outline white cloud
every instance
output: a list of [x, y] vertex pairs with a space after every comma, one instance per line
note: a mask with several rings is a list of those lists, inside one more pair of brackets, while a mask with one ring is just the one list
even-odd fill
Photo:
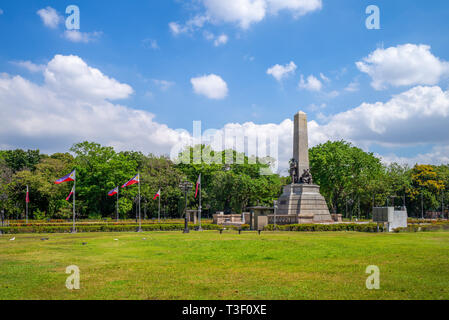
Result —
[[72, 42], [79, 43], [87, 43], [95, 41], [102, 35], [102, 32], [91, 32], [89, 33], [85, 32], [81, 32], [77, 30], [66, 30], [64, 33], [64, 38]]
[[309, 91], [317, 91], [315, 92], [321, 91], [322, 87], [322, 85], [321, 81], [312, 75], [309, 76], [305, 82], [304, 77], [305, 76], [301, 75], [301, 79], [299, 84], [299, 88], [308, 90]]
[[291, 12], [294, 17], [297, 18], [311, 12], [322, 9], [322, 0], [231, 0], [227, 1], [219, 0], [200, 0], [204, 7], [204, 12], [187, 21], [186, 25], [182, 25], [176, 22], [171, 22], [169, 26], [173, 34], [177, 35], [183, 33], [191, 32], [195, 30], [203, 27], [206, 22], [217, 24], [222, 23], [230, 23], [235, 24], [242, 29], [247, 29], [253, 24], [260, 22], [265, 19], [267, 15], [275, 15], [282, 11], [286, 11]]
[[70, 56], [55, 56], [46, 67], [44, 84], [39, 85], [19, 76], [11, 76], [4, 74], [0, 78], [0, 109], [2, 113], [0, 120], [0, 145], [4, 147], [38, 148], [46, 152], [59, 152], [67, 149], [74, 143], [86, 140], [97, 142], [115, 147], [119, 150], [137, 150], [165, 154], [169, 154], [171, 147], [180, 141], [188, 140], [189, 135], [169, 128], [154, 121], [154, 115], [145, 111], [133, 109], [110, 102], [106, 99], [120, 99], [128, 96], [133, 92], [132, 88], [104, 75], [100, 71], [89, 66], [80, 57]]
[[359, 70], [369, 75], [372, 79], [372, 86], [377, 90], [381, 90], [386, 89], [389, 85], [397, 87], [401, 86], [424, 85], [436, 85], [444, 77], [449, 76], [449, 63], [441, 60], [432, 54], [428, 45], [405, 44], [385, 49], [378, 49], [373, 52], [367, 57], [356, 63]]
[[351, 82], [344, 90], [348, 92], [355, 92], [359, 90], [359, 83], [357, 82]]
[[[172, 148], [180, 142], [189, 143], [192, 135], [184, 130], [174, 130], [155, 121], [155, 116], [148, 112], [131, 108], [110, 102], [112, 100], [126, 98], [134, 92], [131, 87], [105, 75], [99, 70], [87, 65], [82, 59], [76, 56], [55, 56], [45, 67], [43, 84], [39, 85], [20, 76], [0, 75], [0, 145], [4, 148], [38, 148], [45, 152], [59, 152], [67, 149], [74, 143], [86, 140], [94, 141], [115, 147], [119, 150], [136, 150], [158, 154], [169, 154]], [[419, 86], [392, 97], [387, 102], [363, 103], [358, 107], [347, 111], [325, 117], [325, 123], [309, 122], [309, 147], [331, 140], [345, 139], [366, 149], [375, 144], [389, 147], [404, 146], [435, 145], [431, 151], [408, 158], [398, 157], [393, 154], [383, 155], [384, 161], [431, 163], [449, 163], [449, 136], [446, 131], [449, 126], [449, 91], [443, 91], [439, 86], [429, 87]], [[293, 128], [292, 119], [286, 119], [280, 123], [256, 124], [249, 122], [241, 124], [227, 123], [219, 131], [231, 129], [253, 139], [261, 136], [278, 137], [279, 153], [278, 158], [280, 170], [285, 174], [292, 151]], [[217, 85], [210, 85], [221, 77], [210, 75], [201, 78], [205, 83], [197, 82], [202, 89], [198, 93], [217, 97]]]
[[290, 75], [295, 73], [295, 71], [297, 68], [296, 64], [293, 61], [288, 64], [284, 65], [284, 66], [277, 64], [268, 69], [267, 72], [268, 75], [272, 75], [277, 81], [282, 81], [282, 79]]
[[192, 32], [203, 27], [205, 23], [210, 19], [206, 16], [204, 16], [198, 15], [193, 18], [187, 21], [188, 22], [184, 25], [183, 25], [177, 22], [170, 22], [169, 25], [170, 31], [175, 35]]
[[214, 45], [217, 47], [221, 45], [223, 45], [227, 43], [228, 41], [228, 36], [225, 34], [223, 34], [219, 36], [214, 40]]
[[119, 99], [123, 99], [128, 97], [133, 93], [133, 89], [129, 85], [120, 83], [116, 80], [105, 76], [100, 70], [90, 67], [81, 58], [72, 55], [68, 56], [56, 55], [48, 64], [44, 72], [45, 83], [45, 87], [53, 90], [59, 92], [59, 94], [73, 98], [90, 100]]
[[329, 83], [330, 82], [332, 81], [326, 76], [322, 73], [320, 73], [320, 78], [324, 81]]
[[12, 64], [18, 66], [22, 68], [24, 68], [33, 73], [41, 72], [45, 70], [45, 65], [39, 65], [35, 64], [30, 61], [13, 61]]
[[246, 29], [253, 23], [262, 21], [266, 14], [266, 1], [262, 0], [234, 0], [225, 2], [220, 0], [203, 0], [204, 5], [206, 8], [206, 14], [215, 22], [224, 22], [237, 23], [242, 29]]
[[59, 24], [63, 22], [63, 17], [53, 8], [49, 6], [45, 8], [38, 10], [37, 13], [41, 18], [44, 25], [48, 27], [53, 29], [57, 28]]
[[322, 9], [322, 0], [266, 0], [270, 11], [274, 13], [278, 13], [279, 11], [286, 10], [291, 11], [295, 17], [302, 16], [310, 12], [316, 11]]
[[388, 102], [364, 103], [356, 108], [331, 116], [327, 124], [320, 126], [320, 130], [326, 134], [327, 139], [345, 139], [363, 145], [379, 144], [385, 146], [401, 146], [425, 144], [449, 144], [448, 128], [449, 124], [449, 91], [443, 91], [439, 86], [429, 87], [418, 86], [400, 94], [393, 96]]
[[152, 80], [155, 85], [159, 87], [162, 91], [166, 91], [171, 88], [171, 87], [175, 85], [175, 82], [164, 80], [152, 79], [154, 80]]
[[228, 88], [227, 84], [221, 77], [214, 74], [209, 74], [211, 75], [206, 75], [199, 77], [191, 79], [191, 83], [193, 87], [195, 93], [199, 95], [203, 95], [211, 99], [224, 99], [228, 94]]
[[170, 22], [169, 25], [170, 30], [174, 35], [178, 35], [182, 33], [184, 33], [188, 31], [187, 28], [186, 28], [182, 26], [178, 23], [174, 22]]
[[204, 31], [203, 34], [204, 38], [209, 41], [213, 41], [215, 47], [222, 46], [220, 45], [224, 45], [227, 43], [229, 39], [227, 35], [225, 34], [221, 34], [221, 35], [216, 37], [214, 34], [208, 31]]
[[449, 164], [449, 146], [437, 146], [433, 147], [431, 151], [427, 153], [421, 153], [415, 156], [409, 157], [400, 157], [396, 155], [392, 154], [384, 155], [385, 156], [379, 155], [384, 163], [388, 164], [395, 163], [407, 164], [413, 166], [416, 164], [435, 164], [433, 165]]

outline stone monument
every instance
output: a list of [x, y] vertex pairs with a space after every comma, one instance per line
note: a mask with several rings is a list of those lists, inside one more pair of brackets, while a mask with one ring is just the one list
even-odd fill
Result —
[[278, 214], [283, 215], [296, 216], [298, 223], [332, 223], [333, 221], [326, 202], [324, 198], [320, 193], [320, 187], [314, 184], [312, 175], [310, 171], [309, 162], [308, 137], [307, 116], [304, 112], [300, 112], [294, 116], [294, 134], [293, 157], [290, 161], [290, 174], [292, 178], [292, 184], [284, 187], [283, 193], [278, 202]]

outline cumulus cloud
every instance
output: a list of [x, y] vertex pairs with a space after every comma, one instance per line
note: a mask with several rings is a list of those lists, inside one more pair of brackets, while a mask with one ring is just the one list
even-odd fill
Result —
[[192, 78], [191, 82], [193, 89], [196, 94], [205, 96], [210, 99], [217, 99], [215, 100], [224, 99], [228, 94], [228, 88], [227, 84], [221, 77], [214, 74], [206, 75], [200, 77]]
[[363, 60], [356, 63], [357, 68], [362, 72], [368, 74], [372, 79], [372, 86], [377, 90], [381, 90], [386, 89], [389, 85], [394, 87], [418, 85], [436, 85], [444, 77], [449, 76], [449, 63], [441, 60], [430, 52], [431, 47], [427, 45], [406, 44], [384, 49], [378, 49], [373, 52], [367, 57], [363, 58]]
[[221, 35], [217, 37], [214, 41], [214, 45], [217, 47], [221, 45], [223, 45], [227, 43], [228, 41], [228, 36], [225, 34], [221, 34]]
[[48, 27], [53, 29], [57, 28], [59, 24], [63, 22], [63, 17], [53, 8], [49, 6], [45, 8], [38, 10], [37, 13], [41, 18], [44, 25]]
[[251, 25], [262, 21], [269, 15], [275, 15], [282, 11], [290, 12], [296, 18], [321, 9], [322, 7], [322, 0], [231, 0], [227, 1], [217, 0], [200, 0], [204, 7], [204, 12], [191, 19], [184, 25], [172, 21], [169, 26], [173, 34], [177, 35], [181, 33], [191, 32], [196, 28], [201, 28], [207, 21], [215, 24], [224, 23], [228, 23], [235, 24], [242, 29], [248, 29]]
[[281, 81], [286, 77], [290, 75], [295, 73], [295, 71], [297, 68], [296, 64], [293, 61], [288, 64], [284, 65], [285, 66], [277, 64], [268, 69], [267, 72], [268, 75], [272, 75], [277, 81]]
[[95, 41], [102, 35], [102, 32], [81, 32], [77, 30], [66, 30], [64, 33], [64, 38], [72, 42], [79, 43], [87, 43]]
[[107, 101], [128, 97], [133, 91], [131, 87], [104, 75], [98, 70], [87, 65], [81, 58], [74, 56], [55, 56], [48, 64], [44, 73], [44, 83], [39, 85], [19, 76], [4, 75], [0, 77], [0, 145], [4, 147], [38, 148], [47, 152], [59, 152], [67, 149], [74, 143], [86, 140], [95, 141], [115, 147], [119, 150], [137, 150], [169, 154], [171, 146], [189, 138], [188, 134], [171, 129], [165, 125], [157, 123], [153, 114], [140, 110], [133, 109]]
[[30, 61], [13, 61], [12, 64], [22, 68], [26, 69], [30, 72], [34, 73], [41, 72], [45, 70], [45, 65], [39, 65], [35, 64]]
[[439, 86], [429, 87], [419, 86], [394, 96], [388, 102], [364, 103], [356, 108], [332, 116], [327, 124], [321, 127], [329, 138], [336, 139], [342, 138], [366, 145], [375, 143], [387, 146], [403, 146], [407, 145], [449, 143], [449, 136], [446, 131], [449, 126], [449, 91], [443, 91]]
[[295, 17], [302, 16], [310, 12], [316, 11], [322, 9], [322, 0], [266, 0], [270, 12], [277, 14], [279, 11], [286, 10], [291, 11]]
[[133, 90], [129, 85], [120, 83], [116, 80], [105, 75], [99, 70], [88, 66], [80, 57], [72, 55], [68, 56], [56, 55], [48, 64], [44, 72], [45, 84], [45, 88], [50, 88], [54, 91], [59, 92], [60, 95], [75, 97], [88, 100], [92, 99], [99, 100], [109, 99], [113, 100], [126, 98], [132, 94]]
[[[20, 76], [0, 75], [0, 147], [5, 148], [38, 148], [45, 152], [58, 152], [68, 149], [73, 143], [89, 140], [112, 146], [120, 150], [136, 150], [158, 154], [170, 154], [175, 145], [192, 143], [192, 135], [185, 130], [174, 130], [156, 121], [152, 113], [127, 107], [110, 101], [128, 97], [134, 92], [130, 86], [105, 75], [101, 71], [90, 66], [77, 56], [56, 56], [45, 66], [43, 84], [37, 84]], [[364, 103], [353, 109], [322, 118], [323, 123], [309, 121], [309, 147], [331, 140], [345, 139], [365, 149], [375, 144], [389, 147], [429, 145], [435, 146], [430, 152], [409, 158], [398, 157], [393, 154], [382, 155], [385, 162], [449, 163], [449, 136], [446, 131], [449, 126], [449, 91], [443, 91], [439, 86], [418, 86], [393, 97], [386, 102]], [[293, 124], [290, 118], [279, 123], [257, 124], [251, 122], [225, 124], [218, 132], [232, 131], [251, 140], [277, 137], [278, 153], [277, 157], [280, 172], [287, 174], [288, 161], [292, 154]], [[216, 86], [210, 84], [216, 76], [211, 75], [198, 78], [204, 81], [200, 95], [216, 91]]]
[[312, 75], [310, 75], [305, 81], [303, 75], [301, 75], [301, 79], [299, 84], [299, 88], [308, 90], [309, 91], [321, 91], [322, 87], [322, 82], [318, 79]]

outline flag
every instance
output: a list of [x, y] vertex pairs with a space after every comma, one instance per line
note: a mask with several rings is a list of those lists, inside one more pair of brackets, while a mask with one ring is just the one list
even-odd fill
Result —
[[195, 198], [197, 198], [199, 191], [199, 189], [201, 185], [201, 175], [200, 173], [198, 180], [196, 184], [196, 187]]
[[159, 197], [161, 196], [161, 190], [159, 189], [158, 193], [154, 196], [153, 200], [155, 200]]
[[119, 187], [114, 188], [116, 189], [111, 190], [108, 194], [108, 196], [112, 197], [113, 196], [117, 194], [118, 194], [119, 190]]
[[74, 185], [70, 193], [66, 199], [66, 201], [69, 201], [75, 190], [75, 186]]
[[76, 179], [76, 170], [74, 170], [74, 171], [60, 179], [56, 181], [55, 180], [55, 184], [60, 184], [66, 182], [75, 181]]
[[140, 181], [140, 176], [138, 173], [137, 175], [121, 187], [123, 188], [136, 184], [138, 184]]
[[26, 198], [26, 203], [30, 203], [29, 194], [29, 189], [27, 185]]

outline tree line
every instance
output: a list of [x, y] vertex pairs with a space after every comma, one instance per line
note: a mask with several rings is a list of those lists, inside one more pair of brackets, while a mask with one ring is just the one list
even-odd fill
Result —
[[[98, 219], [115, 217], [116, 198], [107, 196], [107, 192], [123, 184], [139, 172], [141, 179], [141, 205], [142, 215], [147, 218], [155, 218], [158, 212], [158, 201], [153, 201], [154, 195], [162, 189], [161, 211], [163, 218], [181, 218], [185, 205], [184, 196], [179, 187], [180, 182], [187, 180], [195, 184], [200, 173], [202, 177], [203, 212], [206, 217], [218, 211], [241, 213], [249, 206], [259, 205], [272, 207], [274, 201], [281, 195], [283, 186], [291, 182], [290, 177], [284, 177], [277, 174], [261, 174], [269, 169], [272, 158], [256, 159], [255, 164], [246, 156], [231, 150], [216, 152], [203, 145], [187, 149], [179, 156], [192, 160], [179, 163], [171, 161], [168, 157], [130, 151], [117, 153], [113, 148], [90, 142], [83, 142], [74, 145], [68, 152], [46, 155], [37, 150], [0, 150], [0, 213], [4, 219], [20, 219], [24, 217], [26, 186], [30, 193], [29, 216], [33, 219], [70, 219], [72, 203], [65, 200], [71, 189], [71, 184], [55, 185], [53, 181], [77, 169], [77, 193], [76, 204], [78, 218]], [[421, 217], [421, 211], [439, 211], [448, 202], [449, 166], [418, 165], [411, 167], [397, 164], [385, 165], [371, 153], [367, 153], [345, 141], [336, 141], [323, 144], [310, 149], [310, 163], [314, 181], [321, 186], [321, 190], [327, 201], [331, 212], [340, 213], [348, 217], [356, 216], [369, 218], [372, 206], [397, 205], [406, 204], [411, 216]], [[120, 189], [119, 212], [121, 219], [136, 218], [138, 194], [137, 188]], [[198, 151], [214, 158], [225, 159], [225, 155], [231, 154], [234, 160], [239, 158], [244, 160], [242, 164], [224, 163], [207, 164], [202, 161], [193, 161]], [[192, 191], [188, 196], [188, 209], [198, 209], [198, 202]]]

